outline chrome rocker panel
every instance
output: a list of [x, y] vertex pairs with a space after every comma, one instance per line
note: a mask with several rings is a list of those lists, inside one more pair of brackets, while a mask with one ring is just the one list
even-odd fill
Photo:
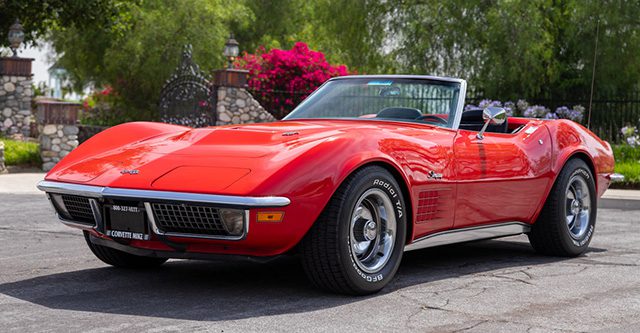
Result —
[[428, 235], [417, 240], [410, 244], [405, 246], [404, 251], [409, 251], [449, 244], [502, 237], [522, 234], [530, 231], [530, 225], [518, 222], [507, 222], [480, 226], [448, 230]]

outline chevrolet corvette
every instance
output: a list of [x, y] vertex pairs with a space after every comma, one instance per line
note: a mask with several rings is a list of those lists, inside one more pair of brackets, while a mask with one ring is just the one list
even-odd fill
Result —
[[197, 128], [150, 122], [126, 123], [101, 132], [78, 147], [55, 166], [37, 186], [46, 194], [62, 224], [83, 230], [88, 247], [99, 260], [116, 267], [143, 268], [159, 266], [170, 258], [191, 259], [248, 258], [265, 261], [284, 254], [298, 254], [311, 283], [320, 288], [339, 293], [367, 295], [383, 289], [395, 276], [404, 252], [447, 244], [524, 234], [538, 253], [556, 256], [578, 256], [586, 251], [594, 235], [598, 199], [620, 175], [614, 174], [614, 160], [610, 145], [579, 124], [568, 120], [546, 120], [511, 117], [500, 107], [464, 110], [466, 81], [461, 79], [405, 75], [363, 75], [331, 78], [280, 122]]

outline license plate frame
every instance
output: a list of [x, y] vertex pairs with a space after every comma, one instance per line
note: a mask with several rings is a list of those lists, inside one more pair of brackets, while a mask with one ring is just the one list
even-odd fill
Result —
[[135, 240], [149, 240], [148, 224], [144, 208], [139, 206], [125, 205], [114, 205], [105, 205], [105, 209], [106, 223], [105, 227], [106, 231], [106, 235], [113, 238]]

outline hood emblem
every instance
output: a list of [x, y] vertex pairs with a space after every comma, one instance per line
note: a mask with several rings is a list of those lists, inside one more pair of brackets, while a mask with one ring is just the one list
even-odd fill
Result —
[[126, 169], [122, 170], [119, 172], [124, 175], [125, 174], [135, 175], [139, 174], [139, 170], [135, 169], [130, 170]]
[[427, 175], [428, 179], [438, 179], [436, 180], [442, 179], [442, 175], [441, 173], [437, 173], [432, 170], [430, 171], [429, 171]]

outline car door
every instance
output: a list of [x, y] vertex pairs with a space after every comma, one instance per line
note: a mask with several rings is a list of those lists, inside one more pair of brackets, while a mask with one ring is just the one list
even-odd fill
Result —
[[432, 232], [449, 229], [453, 226], [455, 209], [455, 177], [453, 144], [457, 131], [446, 128], [434, 128], [430, 126], [424, 129], [408, 128], [397, 130], [399, 134], [403, 135], [403, 140], [386, 139], [382, 144], [383, 149], [393, 156], [395, 160], [400, 162], [409, 180], [412, 204], [412, 220], [414, 221], [413, 238], [418, 238]]
[[552, 155], [550, 135], [546, 127], [537, 122], [530, 122], [516, 134], [494, 133], [485, 133], [483, 140], [477, 138], [477, 131], [459, 129], [455, 139], [454, 148], [457, 189], [456, 208], [454, 227], [458, 228], [494, 222], [518, 221], [529, 222], [542, 201], [550, 182], [551, 159]]

